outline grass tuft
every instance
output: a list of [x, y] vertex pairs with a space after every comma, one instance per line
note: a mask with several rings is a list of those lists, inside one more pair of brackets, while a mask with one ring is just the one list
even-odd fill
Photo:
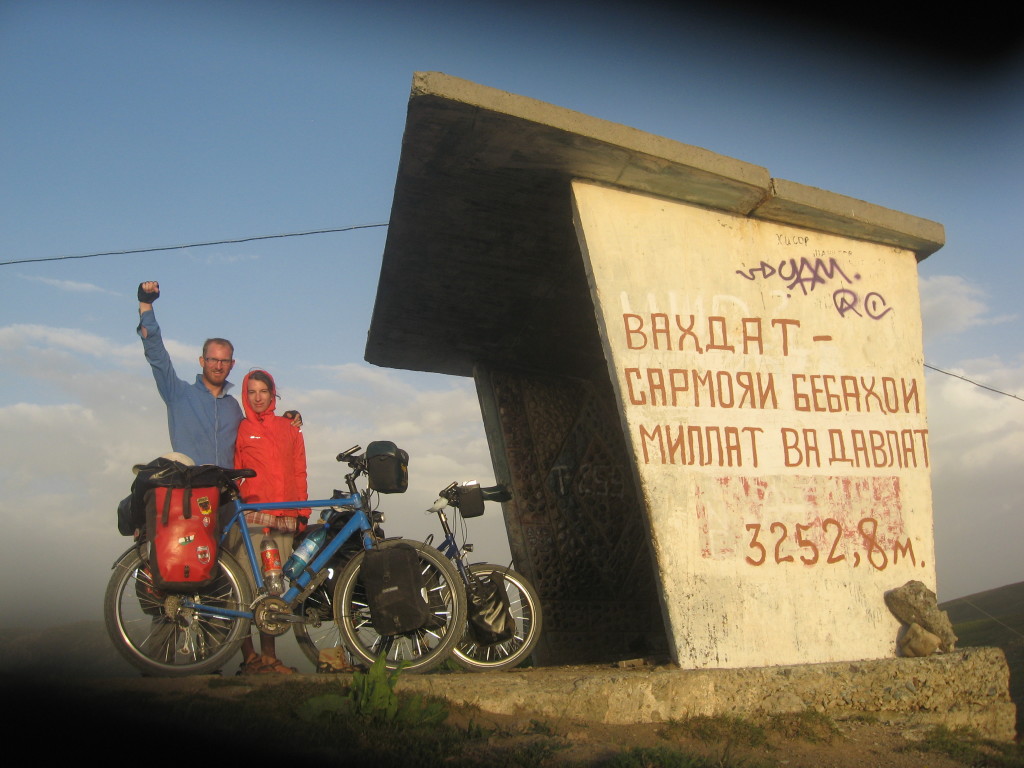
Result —
[[663, 746], [653, 747], [636, 747], [619, 753], [601, 764], [603, 768], [758, 768], [762, 763], [751, 762], [746, 758], [740, 758], [733, 755], [730, 741], [725, 748], [721, 756], [717, 758], [691, 754]]
[[659, 732], [665, 739], [686, 738], [694, 738], [706, 743], [732, 743], [750, 747], [764, 746], [767, 742], [767, 733], [764, 727], [745, 719], [731, 716], [709, 716], [701, 715], [678, 720], [672, 720]]
[[828, 743], [841, 733], [833, 720], [825, 714], [812, 710], [806, 710], [798, 713], [792, 713], [774, 714], [769, 717], [769, 730], [787, 739], [800, 739], [813, 743]]

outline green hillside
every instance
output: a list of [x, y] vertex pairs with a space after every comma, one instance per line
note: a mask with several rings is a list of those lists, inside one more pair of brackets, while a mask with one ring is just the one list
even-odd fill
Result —
[[[992, 645], [1002, 647], [1004, 640], [1024, 637], [1024, 582], [1020, 582], [942, 603], [939, 608], [948, 612], [950, 620], [956, 627], [963, 646]], [[966, 634], [961, 635], [960, 629]]]
[[1024, 733], [1024, 582], [1020, 582], [942, 603], [939, 607], [948, 613], [958, 639], [958, 647], [971, 647], [988, 646], [1001, 648], [1005, 653], [1010, 670], [1010, 695], [1017, 707], [1017, 733]]

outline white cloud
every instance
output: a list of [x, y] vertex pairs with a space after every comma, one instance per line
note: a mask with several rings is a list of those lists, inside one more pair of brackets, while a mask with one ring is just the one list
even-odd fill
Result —
[[922, 317], [925, 337], [929, 341], [946, 334], [955, 334], [975, 327], [1003, 323], [1014, 319], [1013, 315], [990, 316], [986, 292], [960, 276], [943, 275], [920, 278], [920, 286]]
[[28, 324], [17, 324], [0, 327], [0, 350], [14, 350], [29, 347], [41, 352], [81, 353], [93, 357], [104, 357], [120, 361], [137, 360], [141, 353], [139, 344], [116, 344], [104, 337], [78, 329]]
[[[338, 390], [316, 389], [296, 393], [280, 406], [295, 407], [303, 412], [311, 495], [324, 488], [343, 489], [346, 467], [335, 462], [336, 454], [358, 443], [364, 448], [372, 440], [391, 440], [410, 453], [410, 485], [407, 494], [380, 497], [390, 523], [385, 527], [389, 534], [421, 538], [440, 531], [436, 520], [421, 513], [435, 500], [437, 492], [453, 481], [476, 480], [486, 485], [495, 481], [473, 382], [469, 379], [404, 373], [358, 363], [317, 369], [319, 384], [334, 377], [339, 383]], [[475, 521], [470, 534], [482, 558], [506, 563], [510, 558], [499, 505], [494, 505], [482, 519]]]
[[[1024, 402], [984, 390], [965, 381], [935, 372], [927, 374], [934, 517], [940, 597], [945, 599], [1024, 580], [1024, 563], [1019, 554], [1020, 541], [1024, 541], [1024, 505], [1019, 487], [1024, 457]], [[1024, 361], [1009, 363], [993, 358], [965, 361], [951, 373], [965, 374], [981, 383], [1012, 393], [1024, 392]]]
[[102, 293], [117, 296], [122, 296], [118, 293], [93, 284], [67, 280], [60, 280], [31, 275], [19, 274], [18, 277], [22, 279], [41, 283], [57, 289], [61, 291], [77, 293]]
[[370, 387], [380, 391], [382, 395], [388, 393], [395, 395], [409, 395], [416, 390], [406, 381], [395, 376], [393, 370], [357, 363], [346, 363], [332, 366], [324, 365], [311, 366], [311, 370], [322, 376], [327, 380], [334, 380], [347, 386]]
[[[111, 561], [129, 543], [115, 532], [115, 508], [133, 481], [130, 467], [167, 451], [166, 415], [137, 344], [116, 344], [100, 336], [41, 326], [0, 327], [0, 355], [5, 365], [16, 353], [19, 373], [30, 387], [59, 380], [61, 401], [46, 406], [29, 397], [0, 406], [0, 487], [5, 488], [0, 515], [17, 549], [4, 554], [9, 572], [21, 573], [51, 598], [42, 619], [53, 622], [98, 616]], [[344, 485], [345, 467], [334, 460], [341, 450], [373, 440], [392, 440], [410, 453], [410, 487], [407, 493], [380, 497], [388, 534], [422, 538], [439, 532], [436, 520], [423, 514], [441, 488], [453, 481], [477, 480], [487, 485], [495, 480], [473, 383], [469, 379], [391, 371], [361, 363], [328, 369], [275, 371], [285, 396], [280, 408], [298, 408], [304, 415], [311, 496], [324, 497]], [[1024, 566], [1017, 550], [1024, 539], [1024, 517], [1018, 488], [1024, 454], [1024, 404], [941, 374], [928, 373], [928, 393], [939, 589], [943, 599], [1024, 579]], [[1005, 391], [1024, 392], [1024, 358], [1009, 362], [995, 358], [960, 362], [967, 375]], [[468, 526], [480, 559], [507, 563], [508, 553], [500, 507], [490, 504], [486, 515]], [[19, 586], [16, 579], [0, 584], [0, 600], [10, 605]], [[179, 374], [190, 377], [195, 367], [182, 361]]]
[[[50, 624], [99, 616], [112, 561], [131, 543], [116, 532], [115, 513], [118, 501], [128, 494], [133, 477], [131, 467], [168, 451], [166, 416], [138, 344], [119, 345], [99, 336], [44, 326], [11, 326], [0, 329], [0, 351], [5, 362], [17, 354], [19, 375], [30, 389], [57, 381], [62, 402], [46, 405], [26, 399], [0, 405], [0, 485], [4, 490], [0, 513], [5, 529], [5, 574], [18, 573], [24, 578], [0, 582], [0, 604], [15, 604], [24, 579], [31, 579], [35, 589], [48, 598], [38, 611], [19, 614], [18, 622], [40, 621]], [[403, 373], [355, 365], [346, 366], [337, 390], [323, 389], [324, 376], [315, 377], [317, 389], [304, 390], [299, 373], [282, 371], [288, 407], [298, 407], [304, 415], [311, 496], [328, 498], [334, 488], [344, 488], [345, 467], [334, 460], [340, 450], [377, 439], [393, 440], [411, 454], [409, 493], [380, 497], [388, 534], [421, 538], [441, 532], [435, 519], [422, 515], [440, 489], [453, 480], [493, 480], [472, 382], [444, 377], [421, 377], [433, 389], [410, 386]], [[482, 558], [507, 563], [508, 549], [499, 507], [493, 504], [487, 515], [473, 524], [471, 538]], [[112, 368], [106, 364], [113, 357], [124, 365]]]
[[[32, 324], [15, 324], [0, 327], [0, 363], [9, 370], [17, 370], [21, 376], [53, 382], [65, 382], [91, 366], [105, 365], [140, 372], [146, 371], [141, 343], [137, 338], [132, 343], [115, 343], [109, 338], [75, 328], [57, 327]], [[186, 361], [198, 358], [198, 347], [165, 338], [165, 345], [173, 360]], [[184, 376], [190, 372], [183, 368], [178, 374]]]
[[[34, 621], [56, 623], [99, 616], [107, 573], [114, 558], [129, 543], [116, 533], [115, 507], [131, 486], [131, 463], [162, 451], [167, 438], [157, 431], [151, 436], [131, 411], [120, 409], [117, 398], [111, 397], [100, 410], [76, 402], [50, 406], [16, 403], [0, 408], [0, 485], [4, 490], [0, 511], [7, 542], [17, 542], [17, 549], [4, 553], [5, 574], [19, 573], [22, 579], [4, 579], [0, 586], [0, 603], [14, 605], [26, 579], [31, 580], [36, 594], [45, 596], [38, 606], [19, 614], [15, 623]], [[85, 371], [83, 377], [91, 377], [95, 372]]]

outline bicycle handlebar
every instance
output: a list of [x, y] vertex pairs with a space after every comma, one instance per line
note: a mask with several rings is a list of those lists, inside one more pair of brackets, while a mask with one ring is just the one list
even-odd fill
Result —
[[503, 502], [508, 501], [513, 497], [511, 491], [505, 484], [500, 484], [487, 488], [480, 489], [485, 501]]
[[362, 448], [357, 444], [348, 449], [339, 453], [336, 459], [338, 462], [349, 461], [363, 458], [360, 456], [352, 456]]
[[255, 470], [246, 468], [239, 468], [235, 469], [231, 468], [222, 468], [222, 472], [224, 476], [231, 480], [235, 480], [245, 478], [250, 478], [254, 477], [258, 474]]
[[[460, 486], [457, 482], [453, 482], [440, 491], [440, 496], [425, 513], [430, 514], [437, 513], [449, 505], [455, 508], [460, 508], [460, 492], [465, 486]], [[479, 488], [483, 501], [505, 502], [512, 498], [511, 490], [505, 485], [500, 483], [486, 488]]]

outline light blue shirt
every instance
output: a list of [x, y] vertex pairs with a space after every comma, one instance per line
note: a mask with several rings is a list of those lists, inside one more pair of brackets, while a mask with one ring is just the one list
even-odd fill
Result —
[[234, 385], [226, 381], [220, 396], [215, 397], [203, 383], [202, 374], [197, 374], [195, 382], [191, 384], [177, 377], [169, 355], [164, 346], [160, 330], [152, 310], [142, 313], [138, 330], [140, 338], [144, 327], [147, 335], [142, 339], [147, 361], [150, 363], [159, 393], [166, 405], [169, 432], [172, 449], [187, 455], [197, 464], [213, 464], [231, 469], [234, 462], [234, 450], [238, 426], [243, 417], [242, 409], [236, 399], [226, 392]]

